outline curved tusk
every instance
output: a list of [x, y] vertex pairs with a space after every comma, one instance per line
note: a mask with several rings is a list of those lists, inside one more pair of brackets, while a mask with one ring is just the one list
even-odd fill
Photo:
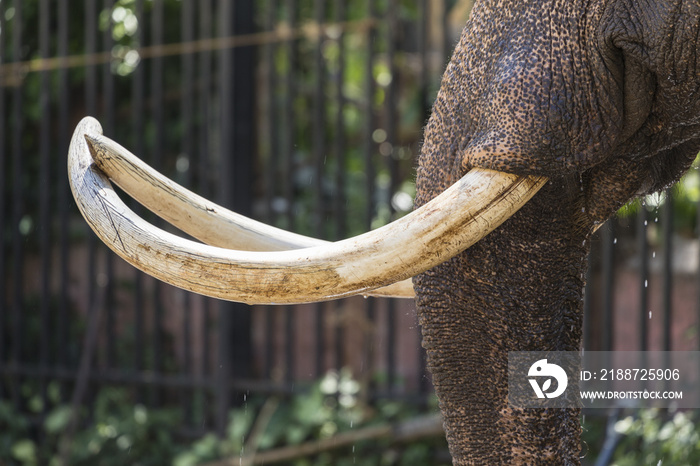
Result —
[[[244, 251], [279, 251], [319, 246], [330, 243], [326, 241], [293, 233], [253, 220], [222, 207], [202, 197], [162, 175], [118, 143], [102, 135], [96, 134], [85, 134], [95, 163], [108, 177], [135, 200], [177, 228], [207, 244], [213, 246]], [[407, 279], [372, 291], [367, 295], [411, 299], [415, 297], [411, 280]]]
[[122, 189], [145, 207], [181, 230], [209, 245], [247, 251], [279, 251], [319, 246], [328, 242], [293, 233], [261, 223], [231, 211], [208, 200], [179, 185], [158, 172], [116, 142], [102, 135], [88, 134], [87, 139], [95, 164], [103, 172]]
[[204, 245], [172, 235], [149, 224], [132, 212], [117, 196], [105, 175], [94, 165], [85, 135], [99, 135], [102, 131], [98, 121], [85, 117], [75, 130], [69, 152], [68, 166], [71, 188], [81, 213], [94, 231], [111, 249], [131, 264], [161, 280], [184, 289], [222, 299], [257, 304], [301, 303], [331, 299], [363, 293], [422, 272], [456, 255], [497, 227], [533, 196], [547, 180], [541, 177], [519, 177], [487, 170], [473, 170], [435, 199], [404, 217], [384, 227], [353, 238], [325, 245], [281, 252], [261, 252], [237, 251]]

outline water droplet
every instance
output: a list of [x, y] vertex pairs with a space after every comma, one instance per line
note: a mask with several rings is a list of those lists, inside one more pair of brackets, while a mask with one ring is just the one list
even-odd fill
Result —
[[614, 238], [613, 244], [617, 244], [618, 240], [617, 238]]
[[656, 251], [652, 252], [652, 258], [655, 258], [656, 256], [656, 252], [654, 252]]
[[653, 318], [652, 317], [652, 311], [649, 311], [649, 319]]
[[646, 219], [644, 222], [644, 226], [648, 226], [648, 222]]
[[657, 223], [658, 223], [658, 217], [655, 217], [654, 222]]
[[648, 280], [645, 280], [644, 285], [645, 288], [649, 287], [648, 286]]

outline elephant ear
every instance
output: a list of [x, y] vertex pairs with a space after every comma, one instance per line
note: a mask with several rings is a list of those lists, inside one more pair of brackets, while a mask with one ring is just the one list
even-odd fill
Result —
[[567, 94], [569, 88], [590, 86], [590, 82], [567, 71], [553, 71], [549, 62], [522, 62], [529, 58], [519, 57], [500, 60], [480, 93], [467, 100], [471, 109], [473, 131], [462, 155], [462, 168], [486, 168], [513, 173], [546, 175], [551, 178], [584, 171], [605, 161], [617, 144], [623, 127], [623, 104], [621, 99], [603, 93], [594, 97], [595, 89], [582, 89], [576, 97]]
[[538, 4], [523, 5], [523, 11], [517, 14], [499, 9], [495, 2], [481, 2], [477, 7], [481, 14], [473, 16], [471, 27], [467, 28], [447, 72], [448, 105], [454, 112], [468, 114], [468, 123], [462, 130], [469, 134], [469, 139], [462, 147], [462, 172], [471, 167], [490, 168], [513, 173], [545, 175], [551, 178], [584, 171], [605, 161], [620, 143], [625, 127], [625, 104], [620, 89], [623, 85], [624, 74], [605, 64], [598, 39], [582, 40], [582, 35], [593, 35], [593, 26], [604, 12], [595, 11], [582, 15], [574, 8], [553, 5], [547, 24], [558, 26], [551, 28], [539, 21], [541, 15], [528, 10], [542, 7]]

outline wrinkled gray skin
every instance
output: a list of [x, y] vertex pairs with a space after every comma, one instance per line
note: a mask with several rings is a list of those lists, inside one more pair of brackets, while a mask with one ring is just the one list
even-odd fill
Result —
[[423, 205], [474, 167], [491, 168], [511, 173], [546, 175], [551, 181], [526, 206], [493, 233], [461, 255], [414, 279], [423, 337], [455, 464], [579, 464], [580, 448], [579, 410], [516, 410], [507, 406], [507, 352], [529, 350], [576, 350], [580, 348], [584, 275], [591, 231], [632, 197], [658, 190], [678, 180], [700, 151], [700, 2], [694, 0], [551, 0], [531, 1], [478, 0], [444, 77], [427, 131], [419, 165], [417, 205]]

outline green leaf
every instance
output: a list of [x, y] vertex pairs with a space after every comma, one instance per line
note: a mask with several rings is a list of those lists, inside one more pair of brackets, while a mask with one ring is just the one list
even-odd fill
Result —
[[63, 430], [69, 423], [71, 418], [72, 410], [71, 406], [65, 405], [56, 408], [47, 416], [44, 422], [44, 427], [48, 433], [55, 434]]
[[27, 439], [22, 439], [15, 443], [12, 447], [12, 454], [14, 458], [26, 464], [36, 464], [37, 460], [37, 447], [35, 443], [31, 440]]

